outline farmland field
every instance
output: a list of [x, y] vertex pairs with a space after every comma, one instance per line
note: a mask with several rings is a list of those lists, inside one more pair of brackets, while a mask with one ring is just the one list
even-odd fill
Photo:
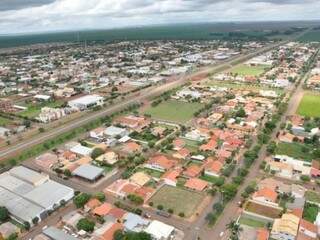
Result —
[[162, 120], [171, 121], [169, 122], [185, 123], [190, 120], [193, 116], [193, 114], [199, 110], [203, 107], [203, 104], [199, 103], [190, 103], [178, 101], [170, 100], [169, 101], [163, 102], [158, 105], [154, 107], [152, 107], [152, 106], [145, 111], [146, 114], [150, 114], [152, 118]]
[[187, 218], [193, 215], [196, 209], [201, 203], [204, 199], [205, 196], [203, 194], [194, 192], [180, 188], [173, 187], [171, 186], [165, 185], [157, 191], [148, 202], [152, 202], [154, 207], [161, 205], [164, 207], [164, 210], [172, 209], [177, 216], [180, 213], [184, 213]]
[[299, 38], [300, 41], [305, 42], [311, 42], [316, 41], [320, 42], [320, 30], [316, 30], [308, 32]]
[[320, 95], [316, 94], [309, 93], [305, 93], [299, 105], [297, 112], [300, 115], [307, 117], [320, 117], [320, 110], [319, 106], [320, 100]]
[[266, 69], [266, 66], [248, 66], [244, 64], [242, 64], [240, 65], [235, 67], [230, 71], [234, 74], [237, 74], [243, 76], [258, 76], [264, 73]]

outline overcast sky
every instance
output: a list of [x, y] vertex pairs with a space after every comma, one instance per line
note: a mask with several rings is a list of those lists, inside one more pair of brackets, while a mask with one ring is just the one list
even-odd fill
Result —
[[62, 30], [73, 30], [93, 28], [113, 28], [129, 26], [136, 26], [154, 24], [181, 23], [186, 22], [207, 22], [230, 21], [254, 21], [277, 20], [312, 20], [320, 18], [320, 0], [0, 0], [0, 34], [49, 31]]

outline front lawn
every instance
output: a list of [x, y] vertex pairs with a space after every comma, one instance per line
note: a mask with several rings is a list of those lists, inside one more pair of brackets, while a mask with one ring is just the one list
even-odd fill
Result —
[[200, 193], [190, 191], [185, 189], [165, 185], [159, 189], [152, 197], [149, 201], [149, 204], [151, 201], [156, 209], [160, 204], [165, 209], [162, 209], [166, 211], [171, 208], [176, 216], [180, 213], [184, 213], [186, 217], [192, 216], [197, 208], [201, 203], [204, 199], [205, 195]]
[[179, 123], [185, 123], [191, 119], [193, 118], [193, 114], [202, 108], [204, 105], [200, 103], [191, 103], [172, 100], [171, 100], [160, 103], [158, 106], [152, 107], [152, 106], [145, 111], [145, 115], [146, 114], [152, 115], [150, 116], [155, 119], [162, 120]]
[[296, 143], [284, 143], [282, 142], [277, 144], [276, 154], [281, 155], [286, 155], [294, 158], [297, 159], [309, 162], [311, 162], [313, 159], [312, 149], [308, 146], [304, 144]]
[[258, 76], [262, 74], [266, 71], [267, 67], [267, 66], [262, 65], [256, 66], [250, 66], [243, 64], [242, 64], [233, 68], [231, 71], [233, 74], [237, 74], [243, 76]]
[[239, 222], [241, 225], [245, 225], [255, 228], [264, 228], [266, 224], [263, 222], [256, 220], [246, 217], [241, 216], [240, 220], [239, 218]]
[[156, 178], [161, 178], [161, 177], [163, 174], [164, 173], [153, 169], [145, 168], [138, 168], [136, 172], [142, 171], [149, 175], [150, 176]]
[[307, 117], [320, 117], [320, 109], [319, 105], [320, 101], [320, 96], [319, 94], [305, 93], [299, 105], [297, 112], [299, 115]]
[[10, 123], [11, 120], [8, 119], [0, 116], [0, 126], [6, 127], [5, 126]]

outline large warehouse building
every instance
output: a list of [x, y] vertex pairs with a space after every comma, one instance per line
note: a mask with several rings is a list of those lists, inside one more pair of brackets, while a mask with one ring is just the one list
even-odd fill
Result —
[[48, 175], [41, 174], [37, 172], [21, 166], [11, 169], [11, 170], [0, 175], [0, 206], [3, 206], [7, 208], [13, 218], [22, 223], [27, 222], [31, 224], [33, 219], [37, 217], [40, 221], [46, 217], [48, 211], [52, 211], [64, 201], [66, 202], [72, 199], [74, 195], [74, 190], [49, 179]]
[[72, 100], [68, 102], [68, 104], [70, 107], [77, 108], [80, 110], [84, 110], [91, 107], [104, 105], [103, 104], [104, 98], [96, 94], [92, 95], [88, 95]]

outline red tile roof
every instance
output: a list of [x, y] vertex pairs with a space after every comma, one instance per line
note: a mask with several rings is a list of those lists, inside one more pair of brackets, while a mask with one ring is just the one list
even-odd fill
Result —
[[205, 181], [197, 178], [192, 178], [186, 181], [188, 182], [185, 183], [185, 187], [195, 190], [199, 191], [203, 191], [208, 185], [209, 184]]

